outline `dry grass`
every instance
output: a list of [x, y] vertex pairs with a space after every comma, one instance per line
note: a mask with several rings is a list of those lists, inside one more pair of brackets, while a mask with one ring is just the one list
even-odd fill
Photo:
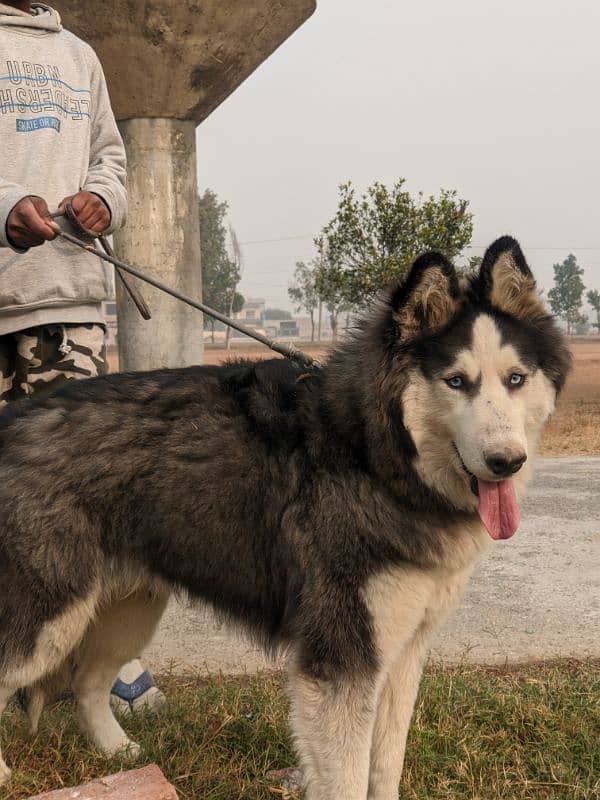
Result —
[[573, 367], [555, 413], [542, 438], [541, 447], [541, 455], [600, 455], [600, 338], [586, 340], [582, 339], [572, 343], [572, 349], [574, 358]]
[[[600, 798], [600, 662], [558, 662], [513, 668], [429, 667], [424, 678], [408, 746], [405, 775], [399, 796], [404, 800], [591, 800]], [[157, 720], [143, 713], [125, 721], [126, 728], [144, 747], [143, 763], [157, 762], [179, 791], [181, 800], [263, 800], [283, 796], [278, 787], [268, 785], [266, 771], [294, 764], [287, 722], [287, 705], [280, 675], [265, 675], [243, 679], [162, 677], [170, 705]], [[21, 712], [12, 709], [3, 717], [2, 734], [7, 761], [17, 767], [11, 787], [0, 791], [0, 800], [20, 800], [41, 791], [77, 784], [122, 768], [118, 760], [107, 761], [93, 750], [79, 732], [71, 704], [62, 704], [46, 713], [39, 736], [30, 741]]]

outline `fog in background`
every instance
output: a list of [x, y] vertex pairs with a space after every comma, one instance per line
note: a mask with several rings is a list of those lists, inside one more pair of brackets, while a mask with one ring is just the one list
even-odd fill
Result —
[[361, 191], [376, 179], [390, 184], [403, 175], [411, 192], [435, 193], [442, 187], [455, 189], [470, 202], [475, 219], [472, 254], [477, 254], [498, 235], [510, 232], [520, 240], [541, 287], [552, 286], [552, 265], [573, 252], [585, 270], [585, 286], [600, 288], [600, 108], [598, 86], [600, 75], [600, 4], [591, 0], [510, 0], [499, 5], [473, 0], [420, 0], [319, 0], [316, 14], [198, 128], [199, 189], [209, 187], [230, 204], [230, 219], [243, 245], [244, 269], [241, 290], [248, 297], [265, 297], [269, 305], [292, 308], [286, 291], [296, 261], [314, 256], [312, 239], [336, 211], [338, 183], [351, 179]]

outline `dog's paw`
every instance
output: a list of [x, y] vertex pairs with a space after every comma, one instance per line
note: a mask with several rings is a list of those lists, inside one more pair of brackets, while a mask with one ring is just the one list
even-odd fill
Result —
[[11, 771], [0, 757], [0, 787], [7, 784], [9, 782], [11, 775]]
[[141, 754], [142, 750], [140, 745], [133, 741], [127, 738], [123, 738], [119, 742], [109, 746], [104, 745], [100, 748], [105, 756], [108, 758], [115, 758], [126, 761], [132, 761], [138, 758]]
[[136, 742], [128, 739], [121, 748], [117, 751], [117, 755], [124, 760], [131, 761], [137, 760], [140, 756], [142, 752], [141, 746]]

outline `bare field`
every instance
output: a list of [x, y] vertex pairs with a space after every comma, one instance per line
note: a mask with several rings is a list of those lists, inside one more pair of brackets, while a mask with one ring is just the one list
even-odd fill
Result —
[[571, 346], [574, 358], [572, 371], [567, 381], [566, 387], [559, 400], [558, 407], [543, 436], [540, 449], [542, 455], [600, 455], [600, 339], [594, 339], [574, 341]]
[[[555, 413], [543, 436], [540, 449], [541, 455], [600, 455], [600, 338], [580, 339], [573, 341], [571, 346], [574, 358], [573, 368]], [[259, 345], [245, 345], [237, 344], [229, 353], [219, 348], [205, 347], [205, 364], [218, 364], [231, 358], [267, 358], [275, 355], [266, 348]], [[301, 344], [301, 348], [315, 358], [325, 360], [329, 345]], [[109, 359], [112, 369], [116, 369], [116, 355], [110, 354]]]

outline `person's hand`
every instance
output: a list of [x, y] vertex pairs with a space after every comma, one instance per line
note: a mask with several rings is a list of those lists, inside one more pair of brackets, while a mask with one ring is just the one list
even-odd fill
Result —
[[27, 196], [14, 206], [7, 219], [6, 226], [6, 231], [9, 241], [18, 248], [26, 248], [38, 246], [47, 241], [53, 240], [56, 236], [55, 230], [59, 226], [51, 219], [47, 203], [43, 198], [36, 196]]
[[69, 197], [64, 198], [60, 204], [59, 210], [63, 209], [64, 205], [70, 203], [80, 224], [87, 230], [100, 234], [109, 226], [111, 219], [110, 211], [102, 199], [97, 195], [87, 191], [81, 191], [76, 194]]

